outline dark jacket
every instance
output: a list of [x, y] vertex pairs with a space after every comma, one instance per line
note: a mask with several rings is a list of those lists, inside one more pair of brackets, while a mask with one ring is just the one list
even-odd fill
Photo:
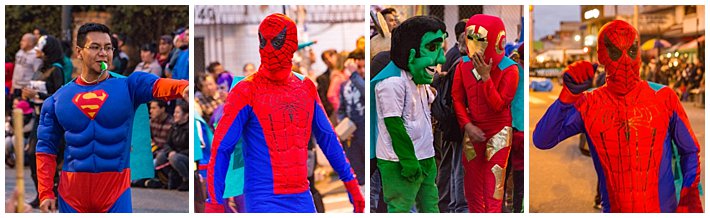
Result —
[[322, 104], [328, 116], [333, 115], [331, 114], [335, 111], [332, 105], [327, 99], [327, 94], [330, 83], [330, 69], [329, 69], [315, 79], [318, 85], [317, 87], [317, 91]]
[[175, 123], [172, 127], [169, 134], [167, 143], [171, 149], [179, 153], [187, 155], [189, 146], [189, 140], [188, 123], [191, 122], [186, 122], [182, 124]]

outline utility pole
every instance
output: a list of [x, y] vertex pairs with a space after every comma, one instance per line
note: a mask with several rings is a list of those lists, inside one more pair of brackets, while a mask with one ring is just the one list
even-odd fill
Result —
[[72, 9], [72, 6], [68, 5], [64, 5], [63, 7], [62, 5], [61, 18], [61, 24], [62, 36], [60, 36], [60, 40], [63, 40], [71, 42], [72, 40], [72, 32], [73, 32], [71, 27], [72, 25], [72, 17], [71, 13]]

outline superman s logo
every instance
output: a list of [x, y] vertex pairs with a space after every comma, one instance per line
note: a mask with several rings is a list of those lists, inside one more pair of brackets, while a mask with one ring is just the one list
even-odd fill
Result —
[[80, 93], [76, 94], [72, 100], [77, 107], [88, 117], [93, 120], [100, 109], [106, 100], [109, 95], [103, 90], [95, 90], [93, 91]]

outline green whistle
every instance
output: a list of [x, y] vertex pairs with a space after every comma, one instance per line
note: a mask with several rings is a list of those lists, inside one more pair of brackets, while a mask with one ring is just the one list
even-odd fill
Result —
[[100, 69], [101, 67], [101, 72], [103, 72], [107, 70], [108, 68], [108, 66], [106, 62], [101, 62]]

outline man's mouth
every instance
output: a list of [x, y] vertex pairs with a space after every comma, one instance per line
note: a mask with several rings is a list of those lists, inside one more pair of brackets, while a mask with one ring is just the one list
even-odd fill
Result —
[[426, 68], [427, 73], [428, 73], [433, 76], [434, 74], [435, 76], [436, 70], [434, 66], [430, 66]]

